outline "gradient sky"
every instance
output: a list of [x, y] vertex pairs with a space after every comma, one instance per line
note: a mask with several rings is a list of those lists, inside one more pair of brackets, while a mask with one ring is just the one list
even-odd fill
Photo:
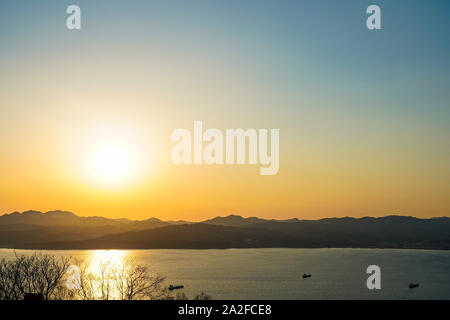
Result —
[[[370, 1], [345, 0], [271, 1], [202, 0], [186, 1], [2, 1], [0, 13], [0, 212], [63, 209], [82, 215], [99, 215], [114, 217], [200, 220], [218, 215], [237, 214], [270, 218], [299, 218], [312, 219], [333, 216], [379, 216], [397, 214], [425, 217], [450, 215], [450, 1]], [[259, 176], [259, 166], [174, 166], [170, 160], [170, 133], [177, 128], [192, 128], [194, 120], [202, 120], [206, 128], [280, 128], [280, 172], [274, 176]], [[133, 153], [135, 177], [113, 188], [100, 184], [86, 174], [84, 164], [96, 149], [112, 141], [126, 145]], [[368, 31], [365, 25], [366, 9], [371, 4], [379, 4], [382, 10], [382, 31]], [[82, 9], [82, 30], [67, 31], [65, 8], [77, 3]]]

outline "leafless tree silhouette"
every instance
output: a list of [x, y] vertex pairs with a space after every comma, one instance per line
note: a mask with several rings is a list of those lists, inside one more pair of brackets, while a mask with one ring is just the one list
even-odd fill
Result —
[[[32, 255], [15, 255], [14, 259], [8, 260], [4, 259], [0, 261], [0, 300], [21, 300], [28, 296], [35, 297], [45, 300], [181, 300], [189, 300], [183, 292], [171, 293], [164, 284], [164, 277], [152, 273], [148, 267], [138, 263], [132, 258], [126, 258], [117, 263], [107, 259], [102, 260], [96, 269], [92, 269], [83, 261], [74, 261], [78, 271], [74, 285], [69, 288], [66, 283], [72, 275], [67, 272], [72, 260], [71, 258], [58, 258], [52, 255], [44, 254], [36, 254]], [[202, 292], [194, 297], [195, 300], [210, 300], [209, 296]]]
[[126, 258], [120, 263], [114, 263], [109, 260], [102, 261], [97, 270], [91, 270], [84, 264], [80, 269], [79, 286], [72, 291], [76, 298], [84, 300], [149, 300], [153, 300], [170, 299], [170, 295], [167, 289], [163, 286], [164, 278], [161, 276], [152, 274], [147, 266], [137, 264], [133, 258]]
[[69, 264], [70, 258], [62, 258], [58, 259], [51, 255], [43, 254], [35, 254], [30, 256], [20, 255], [22, 256], [15, 255], [15, 260], [8, 260], [2, 259], [0, 262], [0, 299], [16, 300], [24, 298], [26, 294], [35, 294], [39, 295], [46, 300], [51, 299], [60, 285]]

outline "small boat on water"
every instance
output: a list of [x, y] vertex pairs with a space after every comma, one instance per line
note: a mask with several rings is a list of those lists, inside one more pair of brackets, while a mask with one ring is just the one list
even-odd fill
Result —
[[410, 283], [409, 286], [410, 290], [411, 289], [419, 287], [419, 284], [418, 283]]
[[171, 285], [167, 288], [172, 291], [173, 290], [179, 289], [183, 289], [185, 287], [182, 285], [177, 285], [173, 286], [175, 285]]
[[311, 274], [306, 274], [304, 273], [302, 277], [304, 278], [302, 279], [310, 278], [311, 276]]

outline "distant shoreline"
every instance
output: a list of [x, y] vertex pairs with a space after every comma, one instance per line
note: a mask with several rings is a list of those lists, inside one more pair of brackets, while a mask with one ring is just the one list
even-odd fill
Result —
[[216, 217], [199, 223], [173, 222], [164, 221], [153, 218], [141, 221], [117, 220], [99, 217], [83, 218], [69, 212], [54, 211], [45, 213], [33, 211], [0, 216], [0, 247], [7, 249], [52, 250], [102, 250], [177, 249], [182, 250], [282, 248], [312, 249], [331, 248], [381, 249], [446, 250], [450, 250], [450, 218], [445, 217], [429, 219], [421, 219], [408, 216], [389, 216], [378, 218], [369, 217], [359, 218], [332, 218], [317, 220], [267, 220], [255, 217], [248, 218], [232, 215], [225, 217]]

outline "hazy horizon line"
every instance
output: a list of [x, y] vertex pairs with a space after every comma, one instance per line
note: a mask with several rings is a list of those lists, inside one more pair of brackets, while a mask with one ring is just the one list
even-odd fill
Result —
[[398, 217], [407, 217], [424, 220], [428, 220], [442, 218], [450, 218], [450, 216], [444, 215], [440, 216], [426, 217], [421, 217], [404, 214], [389, 214], [378, 216], [371, 216], [367, 215], [363, 216], [332, 216], [324, 217], [313, 219], [303, 219], [299, 217], [283, 218], [264, 218], [257, 216], [247, 216], [235, 213], [231, 213], [223, 216], [219, 215], [214, 216], [201, 220], [188, 220], [180, 218], [176, 219], [166, 219], [160, 218], [156, 216], [150, 216], [144, 219], [138, 220], [125, 217], [115, 218], [105, 216], [97, 215], [80, 215], [72, 211], [59, 209], [44, 211], [29, 209], [30, 210], [18, 211], [18, 210], [8, 213], [0, 214], [0, 217], [16, 213], [23, 214], [29, 212], [38, 212], [44, 214], [58, 212], [62, 212], [69, 213], [81, 218], [102, 218], [114, 220], [144, 221], [151, 219], [157, 219], [164, 222], [176, 221], [182, 221], [194, 223], [200, 223], [217, 218], [238, 217], [245, 219], [249, 219], [254, 218], [262, 220], [271, 221], [286, 221], [290, 220], [309, 221], [317, 221], [327, 219], [343, 219], [347, 218], [354, 219], [375, 218]]

